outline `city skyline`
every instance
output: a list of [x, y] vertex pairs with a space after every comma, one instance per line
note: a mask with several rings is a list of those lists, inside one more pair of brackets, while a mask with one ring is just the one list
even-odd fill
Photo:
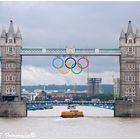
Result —
[[[135, 30], [140, 27], [140, 21], [138, 17], [140, 2], [14, 2], [0, 2], [0, 11], [2, 19], [0, 25], [0, 32], [3, 26], [5, 26], [7, 30], [9, 25], [9, 20], [13, 20], [15, 29], [19, 26], [22, 34], [23, 42], [23, 48], [33, 47], [34, 48], [40, 47], [43, 48], [51, 48], [53, 45], [53, 48], [64, 48], [72, 44], [77, 48], [84, 48], [88, 47], [95, 48], [119, 48], [119, 36], [123, 27], [125, 31], [127, 30], [128, 20], [132, 20], [133, 29]], [[46, 57], [23, 57], [22, 80], [22, 85], [41, 84], [79, 84], [86, 84], [87, 72], [81, 74], [76, 76], [69, 74], [64, 76], [57, 73], [51, 66], [51, 62], [52, 58]], [[119, 57], [93, 57], [89, 58], [91, 62], [89, 72], [91, 77], [99, 77], [103, 78], [103, 83], [113, 83], [112, 75], [119, 77]], [[47, 77], [52, 77], [51, 80]], [[30, 14], [30, 9], [32, 11]], [[7, 12], [7, 8], [9, 9]], [[36, 7], [38, 10], [37, 12]]]

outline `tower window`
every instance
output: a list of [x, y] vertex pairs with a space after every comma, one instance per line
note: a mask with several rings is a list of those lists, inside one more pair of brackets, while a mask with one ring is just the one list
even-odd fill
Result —
[[129, 87], [126, 87], [126, 93], [129, 93]]
[[6, 81], [15, 81], [16, 79], [16, 75], [14, 74], [9, 74], [11, 75], [6, 75]]
[[9, 80], [12, 81], [12, 76], [10, 76]]
[[132, 90], [131, 90], [134, 94], [135, 92], [135, 86], [132, 86]]
[[135, 92], [136, 94], [135, 90], [135, 86], [127, 86], [126, 88], [126, 92], [125, 92], [127, 96], [135, 96]]
[[130, 54], [134, 54], [134, 47], [128, 47], [127, 49], [127, 53]]
[[6, 68], [16, 68], [16, 64], [14, 63], [7, 63], [6, 66]]
[[128, 63], [127, 66], [128, 69], [135, 69], [135, 63]]
[[9, 39], [9, 43], [13, 43], [13, 39]]
[[12, 55], [15, 54], [15, 47], [9, 46], [11, 47], [7, 47], [7, 53], [8, 55]]
[[6, 90], [7, 94], [15, 94], [15, 86], [10, 85], [6, 87]]
[[132, 48], [128, 48], [128, 51], [131, 52], [132, 52]]
[[6, 79], [7, 82], [9, 80], [9, 76], [7, 74]]
[[9, 53], [12, 53], [12, 47], [9, 47]]
[[12, 88], [10, 86], [10, 91], [9, 89], [10, 93], [12, 92]]
[[129, 74], [125, 75], [125, 81], [135, 81], [135, 75], [131, 73], [132, 74]]
[[132, 43], [132, 39], [129, 39], [129, 43]]

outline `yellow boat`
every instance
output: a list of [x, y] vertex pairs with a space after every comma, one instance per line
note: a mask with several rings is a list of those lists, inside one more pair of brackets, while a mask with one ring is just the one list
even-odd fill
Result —
[[65, 118], [69, 118], [80, 117], [84, 117], [83, 112], [81, 111], [76, 110], [72, 110], [70, 111], [65, 111], [61, 113], [61, 117]]

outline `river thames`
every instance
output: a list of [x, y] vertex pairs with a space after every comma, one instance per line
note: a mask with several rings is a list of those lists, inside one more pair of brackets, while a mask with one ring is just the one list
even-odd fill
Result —
[[32, 111], [28, 111], [28, 117], [26, 118], [0, 118], [0, 138], [32, 138], [32, 139], [36, 138], [61, 139], [65, 138], [66, 139], [73, 139], [71, 138], [80, 139], [85, 139], [102, 138], [100, 139], [107, 138], [140, 138], [140, 118], [114, 118], [113, 115], [113, 111], [108, 109], [104, 109], [95, 107], [89, 107], [79, 106], [76, 108], [80, 111], [83, 111], [85, 117], [81, 118], [62, 118], [60, 117], [61, 113], [61, 111], [65, 111], [67, 110], [67, 106], [54, 106], [54, 109], [44, 110]]

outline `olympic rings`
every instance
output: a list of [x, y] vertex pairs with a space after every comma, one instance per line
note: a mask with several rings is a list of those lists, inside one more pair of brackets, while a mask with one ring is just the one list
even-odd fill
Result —
[[[64, 60], [60, 57], [55, 57], [52, 62], [52, 66], [57, 69], [60, 68], [62, 68], [64, 65]], [[57, 66], [56, 67], [55, 62], [58, 58], [62, 63], [60, 66]]]
[[[59, 73], [64, 74], [68, 74], [70, 71], [74, 74], [79, 74], [84, 70], [82, 69], [86, 69], [89, 65], [89, 60], [87, 58], [83, 57], [81, 57], [77, 60], [71, 56], [70, 56], [64, 60], [60, 57], [56, 56], [58, 57], [55, 57], [52, 61], [52, 66], [56, 69], [58, 69]], [[55, 64], [56, 60], [59, 60], [60, 62], [60, 64], [58, 66]], [[61, 69], [64, 67], [68, 69], [68, 70], [65, 71]], [[83, 66], [81, 62], [83, 61], [83, 59], [85, 63]], [[75, 70], [75, 68], [78, 68], [78, 70]], [[70, 65], [69, 62], [70, 62], [72, 63]], [[72, 62], [70, 61], [74, 61]]]
[[77, 64], [80, 69], [79, 72], [74, 71], [74, 69], [71, 69], [71, 71], [75, 74], [80, 74], [82, 71], [82, 65], [80, 63], [76, 62], [76, 66]]
[[[65, 66], [69, 69], [71, 69], [75, 67], [76, 65], [76, 60], [72, 57], [68, 57], [65, 61]], [[74, 62], [71, 66], [67, 64], [68, 60], [70, 60], [70, 59], [74, 61]]]
[[80, 58], [79, 58], [77, 62], [80, 64], [81, 64], [80, 61], [82, 60], [86, 60], [86, 65], [85, 66], [79, 65], [77, 66], [79, 66], [83, 69], [86, 69], [89, 65], [89, 60], [87, 58], [83, 57], [82, 57]]

